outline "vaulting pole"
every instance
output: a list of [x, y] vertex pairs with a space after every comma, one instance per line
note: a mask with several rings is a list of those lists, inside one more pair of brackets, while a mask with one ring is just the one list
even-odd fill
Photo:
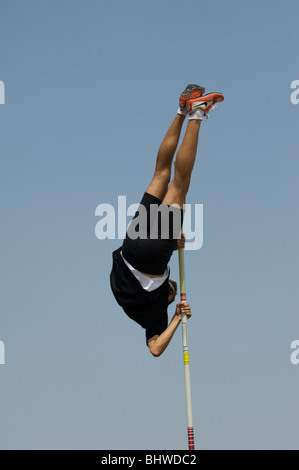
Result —
[[[191, 390], [190, 367], [189, 353], [188, 336], [187, 318], [186, 314], [182, 314], [182, 330], [183, 352], [184, 363], [185, 383], [186, 398], [187, 416], [188, 440], [189, 450], [194, 450], [194, 437], [193, 424], [192, 409]], [[180, 299], [182, 302], [186, 302], [185, 270], [184, 259], [184, 249], [180, 248], [178, 251], [179, 261], [180, 285]]]

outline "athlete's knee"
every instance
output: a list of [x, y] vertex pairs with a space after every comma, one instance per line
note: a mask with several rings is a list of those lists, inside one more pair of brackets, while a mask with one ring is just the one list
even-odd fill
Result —
[[185, 171], [177, 171], [176, 169], [175, 174], [173, 179], [173, 183], [176, 187], [177, 188], [183, 192], [187, 192], [189, 188], [191, 176], [189, 172]]
[[169, 184], [171, 177], [171, 169], [167, 168], [162, 168], [164, 169], [156, 169], [154, 176], [154, 178], [164, 183], [165, 184]]

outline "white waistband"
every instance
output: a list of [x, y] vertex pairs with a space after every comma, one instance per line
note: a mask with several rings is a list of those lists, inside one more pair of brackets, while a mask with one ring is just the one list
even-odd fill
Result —
[[163, 275], [164, 276], [152, 278], [137, 270], [126, 260], [121, 251], [121, 255], [125, 263], [132, 273], [137, 279], [140, 283], [143, 289], [147, 291], [153, 291], [161, 286], [167, 278], [169, 274], [169, 269], [168, 265], [167, 267]]

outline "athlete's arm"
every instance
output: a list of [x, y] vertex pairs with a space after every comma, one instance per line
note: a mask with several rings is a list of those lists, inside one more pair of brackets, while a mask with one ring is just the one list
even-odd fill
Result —
[[183, 302], [179, 302], [176, 307], [176, 311], [171, 321], [168, 326], [161, 335], [155, 335], [148, 340], [148, 346], [153, 356], [158, 357], [164, 352], [171, 340], [177, 328], [181, 321], [181, 314], [186, 313], [188, 320], [191, 316], [190, 304]]

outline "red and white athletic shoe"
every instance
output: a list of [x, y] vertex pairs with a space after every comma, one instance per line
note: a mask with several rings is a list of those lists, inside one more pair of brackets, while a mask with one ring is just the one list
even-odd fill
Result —
[[179, 101], [179, 105], [181, 109], [185, 109], [186, 108], [186, 104], [188, 100], [197, 98], [202, 96], [205, 92], [205, 88], [198, 85], [193, 84], [189, 84], [183, 92], [181, 93]]
[[195, 112], [196, 110], [201, 109], [204, 111], [205, 115], [212, 109], [216, 103], [224, 101], [224, 95], [220, 93], [210, 93], [203, 96], [193, 99], [189, 99], [186, 103], [187, 109], [189, 113]]

